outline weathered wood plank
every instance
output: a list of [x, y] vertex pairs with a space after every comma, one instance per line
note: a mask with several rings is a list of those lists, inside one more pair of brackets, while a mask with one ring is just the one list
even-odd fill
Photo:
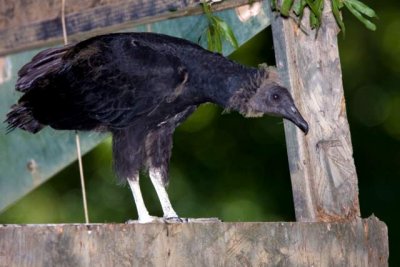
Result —
[[[78, 0], [66, 0], [66, 24], [67, 32], [71, 40], [85, 38], [98, 34], [130, 28], [140, 25], [173, 18], [198, 14], [202, 12], [199, 0], [138, 0], [134, 1], [122, 0], [91, 1], [85, 4]], [[0, 24], [0, 56], [24, 50], [45, 46], [53, 45], [62, 41], [61, 8], [61, 0], [41, 1], [4, 1], [0, 2], [1, 17]], [[212, 5], [215, 11], [241, 6], [248, 3], [248, 0], [231, 0]]]
[[297, 221], [330, 221], [351, 220], [360, 215], [357, 176], [353, 158], [350, 132], [347, 119], [337, 38], [338, 30], [337, 25], [331, 12], [330, 1], [325, 1], [322, 26], [318, 31], [310, 29], [306, 13], [302, 22], [307, 33], [303, 32], [292, 19], [285, 19], [276, 15], [272, 20], [272, 27], [277, 66], [286, 84], [290, 89], [301, 112], [309, 123], [310, 131], [306, 137], [290, 123], [285, 123], [285, 131]]
[[331, 266], [387, 266], [388, 257], [387, 226], [374, 217], [363, 220], [359, 219], [351, 223], [218, 223], [150, 224], [106, 224], [84, 225], [10, 225], [0, 226], [0, 266], [166, 266]]

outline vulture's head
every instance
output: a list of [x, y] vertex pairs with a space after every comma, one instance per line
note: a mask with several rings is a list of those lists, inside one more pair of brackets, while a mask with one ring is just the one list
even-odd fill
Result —
[[247, 103], [247, 116], [254, 117], [261, 116], [265, 114], [284, 118], [289, 120], [297, 126], [307, 135], [308, 129], [308, 123], [304, 119], [296, 107], [292, 97], [287, 89], [281, 86], [276, 83], [271, 83], [267, 82], [269, 83], [262, 84], [257, 90], [255, 94], [251, 97]]
[[275, 68], [266, 66], [265, 64], [261, 64], [258, 73], [250, 81], [246, 81], [243, 86], [232, 95], [229, 100], [226, 109], [227, 111], [234, 110], [238, 111], [246, 117], [260, 117], [264, 115], [270, 115], [284, 118], [292, 122], [306, 134], [308, 133], [309, 128], [308, 124], [304, 119], [298, 110], [289, 91], [284, 87], [279, 84], [281, 84], [277, 70]]

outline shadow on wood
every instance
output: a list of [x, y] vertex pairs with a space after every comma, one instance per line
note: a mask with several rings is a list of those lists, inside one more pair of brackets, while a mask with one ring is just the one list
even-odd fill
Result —
[[0, 266], [387, 266], [388, 256], [387, 229], [385, 224], [373, 216], [367, 219], [343, 223], [257, 222], [253, 223], [247, 222], [226, 223], [216, 222], [203, 222], [167, 224], [162, 223], [144, 224], [103, 224], [77, 225], [71, 224], [49, 225], [0, 225]]

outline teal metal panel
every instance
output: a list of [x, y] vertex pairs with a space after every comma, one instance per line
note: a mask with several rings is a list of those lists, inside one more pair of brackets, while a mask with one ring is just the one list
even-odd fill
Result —
[[[0, 211], [7, 207], [53, 176], [76, 159], [75, 133], [70, 131], [57, 131], [47, 128], [34, 135], [20, 130], [16, 130], [6, 135], [6, 126], [3, 122], [0, 126]], [[0, 76], [0, 120], [3, 121], [11, 105], [16, 102], [21, 94], [14, 90], [18, 70], [34, 56], [40, 50], [30, 50], [22, 53], [11, 55], [1, 59], [0, 67], [3, 63], [3, 72]], [[191, 16], [158, 22], [153, 24], [140, 26], [129, 31], [149, 31], [167, 34], [197, 42], [206, 27], [207, 21], [204, 16]], [[216, 13], [231, 26], [240, 45], [245, 42], [270, 24], [270, 20], [267, 16], [267, 7], [268, 1], [264, 1], [261, 9], [258, 15], [244, 22], [240, 21], [234, 9], [224, 11]], [[96, 133], [80, 133], [83, 154], [88, 152], [103, 140], [108, 135]], [[229, 44], [224, 44], [223, 54], [228, 55], [234, 50]], [[206, 47], [204, 39], [201, 44]]]

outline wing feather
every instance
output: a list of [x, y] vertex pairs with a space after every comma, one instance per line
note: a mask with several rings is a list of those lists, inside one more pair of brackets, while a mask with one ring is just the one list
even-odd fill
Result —
[[186, 69], [177, 55], [161, 49], [162, 45], [155, 46], [141, 34], [118, 34], [95, 37], [73, 45], [47, 49], [37, 55], [19, 71], [19, 78], [16, 85], [16, 89], [25, 93], [20, 99], [20, 103], [32, 110], [33, 117], [43, 125], [49, 125], [57, 129], [68, 129], [89, 130], [97, 128], [123, 128], [129, 126], [138, 118], [155, 111], [162, 103], [174, 101], [182, 92], [188, 77]]
[[82, 99], [81, 105], [89, 116], [110, 127], [121, 128], [130, 125], [138, 117], [154, 112], [161, 103], [173, 101], [181, 93], [188, 78], [188, 73], [178, 57], [152, 48], [139, 40], [126, 38], [110, 45], [100, 42], [91, 44], [97, 47], [96, 52], [83, 60], [80, 53], [87, 54], [84, 50], [77, 54], [70, 70], [77, 73], [85, 73], [84, 81], [77, 81], [73, 87], [77, 90], [76, 94], [82, 95], [76, 99]]

